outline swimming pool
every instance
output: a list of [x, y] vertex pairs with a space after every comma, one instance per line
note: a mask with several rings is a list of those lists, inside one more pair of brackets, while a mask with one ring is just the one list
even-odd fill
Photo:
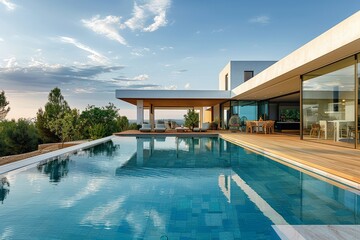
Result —
[[181, 138], [175, 137], [155, 138], [115, 137], [110, 141], [99, 145], [28, 169], [10, 172], [2, 176], [2, 187], [0, 187], [0, 239], [279, 239], [299, 234], [306, 238], [307, 234], [333, 234], [332, 229], [342, 230], [348, 239], [358, 236], [360, 217], [360, 197], [358, 192], [340, 184], [332, 185], [316, 176], [299, 171], [225, 141], [219, 138]]

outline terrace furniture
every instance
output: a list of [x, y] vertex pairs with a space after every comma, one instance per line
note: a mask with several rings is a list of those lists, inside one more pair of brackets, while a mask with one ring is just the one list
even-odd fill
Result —
[[360, 131], [359, 131], [360, 129], [358, 129], [358, 134], [356, 138], [356, 130], [354, 126], [348, 126], [347, 135], [348, 141], [349, 143], [351, 139], [356, 140], [354, 141], [359, 141], [360, 139]]
[[316, 137], [320, 138], [320, 124], [314, 123], [311, 126], [310, 135], [309, 133], [310, 137]]
[[256, 133], [264, 132], [264, 126], [265, 122], [263, 121], [261, 117], [260, 116], [260, 120], [258, 121], [254, 121], [256, 126]]
[[233, 132], [237, 132], [235, 131], [239, 130], [240, 124], [241, 123], [240, 118], [236, 115], [234, 115], [230, 117], [229, 122], [229, 130]]
[[177, 127], [174, 129], [178, 132], [186, 132], [191, 130], [187, 127]]
[[146, 123], [143, 123], [141, 128], [138, 130], [141, 132], [151, 132], [151, 125]]
[[246, 121], [248, 120], [246, 116], [242, 116], [240, 119], [240, 128], [239, 128], [241, 132], [246, 128]]
[[202, 127], [194, 128], [193, 131], [196, 132], [205, 132], [209, 129], [210, 125], [210, 123], [206, 122], [208, 123], [204, 123], [203, 122]]
[[255, 121], [246, 121], [246, 133], [253, 133], [254, 128], [256, 128], [256, 124]]
[[157, 123], [159, 124], [156, 124], [154, 129], [156, 133], [157, 132], [165, 132], [166, 131], [166, 127], [165, 124], [161, 123]]
[[[341, 138], [343, 138], [342, 133], [342, 125], [343, 127], [345, 123], [347, 127], [355, 122], [351, 120], [330, 120], [332, 121], [327, 121], [334, 124], [334, 141], [340, 141]], [[346, 129], [345, 130], [346, 132]]]
[[265, 134], [270, 133], [268, 134], [274, 133], [274, 129], [275, 121], [271, 120], [267, 120], [269, 121], [265, 121], [263, 125], [263, 129]]

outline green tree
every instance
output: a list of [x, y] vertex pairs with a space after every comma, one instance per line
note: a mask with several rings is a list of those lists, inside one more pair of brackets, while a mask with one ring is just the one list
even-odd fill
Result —
[[120, 123], [118, 125], [117, 120], [119, 116], [118, 113], [118, 109], [110, 102], [109, 105], [104, 107], [96, 107], [93, 105], [89, 106], [81, 113], [80, 117], [82, 124], [82, 136], [85, 138], [90, 138], [94, 139], [96, 138], [100, 138], [111, 135], [115, 132], [119, 131]]
[[46, 143], [57, 142], [58, 138], [56, 136], [50, 129], [48, 126], [47, 120], [46, 119], [44, 115], [44, 111], [40, 108], [37, 113], [37, 115], [35, 125], [38, 131], [41, 144], [42, 143]]
[[8, 107], [6, 106], [10, 103], [6, 100], [5, 92], [3, 91], [1, 91], [0, 96], [0, 120], [3, 120], [6, 116], [9, 111], [10, 111], [10, 107]]
[[187, 114], [184, 115], [185, 121], [185, 126], [190, 128], [192, 131], [194, 127], [198, 126], [199, 122], [199, 116], [195, 111], [194, 109], [189, 109], [187, 113]]
[[106, 132], [105, 125], [100, 123], [101, 124], [96, 124], [92, 126], [90, 126], [89, 130], [89, 134], [90, 138], [94, 140], [97, 139], [107, 136]]
[[61, 140], [55, 132], [54, 127], [52, 131], [50, 127], [50, 122], [57, 121], [55, 120], [63, 118], [66, 112], [70, 111], [70, 108], [61, 93], [61, 91], [57, 86], [49, 93], [48, 97], [48, 101], [45, 106], [45, 110], [39, 109], [37, 115], [36, 126], [39, 132], [39, 134], [43, 142], [47, 143], [48, 142], [58, 142]]
[[129, 129], [129, 122], [127, 117], [125, 116], [118, 116], [116, 119], [117, 127], [117, 131], [124, 131]]
[[36, 150], [38, 145], [38, 136], [35, 125], [31, 122], [25, 119], [20, 119], [16, 122], [15, 120], [10, 121], [6, 121], [3, 126], [3, 130], [4, 144], [5, 146], [1, 153], [4, 155], [20, 154]]
[[80, 137], [79, 131], [80, 123], [79, 125], [80, 119], [79, 111], [77, 109], [73, 109], [73, 110], [66, 111], [61, 118], [57, 118], [49, 122], [49, 126], [51, 131], [55, 133], [57, 137], [62, 141], [62, 147], [65, 141], [78, 140]]

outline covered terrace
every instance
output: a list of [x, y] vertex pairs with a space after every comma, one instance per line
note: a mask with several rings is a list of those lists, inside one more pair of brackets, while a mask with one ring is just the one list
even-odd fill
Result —
[[199, 118], [200, 116], [200, 128], [204, 118], [204, 108], [211, 108], [211, 118], [216, 118], [219, 114], [219, 106], [220, 104], [229, 100], [231, 96], [231, 92], [222, 90], [125, 90], [121, 89], [116, 91], [116, 98], [137, 106], [137, 124], [142, 124], [144, 121], [144, 110], [149, 109], [149, 118], [151, 126], [154, 127], [155, 121], [155, 113], [156, 109], [196, 109], [200, 111]]

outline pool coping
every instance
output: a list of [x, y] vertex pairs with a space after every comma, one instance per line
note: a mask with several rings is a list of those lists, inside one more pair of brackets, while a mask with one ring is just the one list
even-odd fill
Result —
[[220, 132], [219, 137], [236, 145], [247, 148], [256, 153], [272, 158], [277, 159], [284, 162], [296, 167], [309, 171], [318, 175], [326, 178], [340, 183], [357, 190], [360, 190], [360, 183], [355, 182], [350, 180], [336, 175], [305, 164], [301, 163], [290, 157], [287, 157], [281, 156], [266, 149], [267, 148], [262, 148], [258, 146], [251, 144], [245, 142], [237, 139], [226, 136], [223, 136]]
[[42, 162], [46, 162], [50, 160], [56, 159], [56, 158], [77, 152], [80, 150], [89, 148], [97, 145], [111, 140], [115, 136], [111, 136], [107, 137], [88, 142], [69, 147], [57, 150], [39, 155], [10, 163], [0, 166], [0, 175], [8, 173], [8, 172], [17, 170], [21, 168], [27, 169], [27, 167], [31, 167], [37, 164]]

